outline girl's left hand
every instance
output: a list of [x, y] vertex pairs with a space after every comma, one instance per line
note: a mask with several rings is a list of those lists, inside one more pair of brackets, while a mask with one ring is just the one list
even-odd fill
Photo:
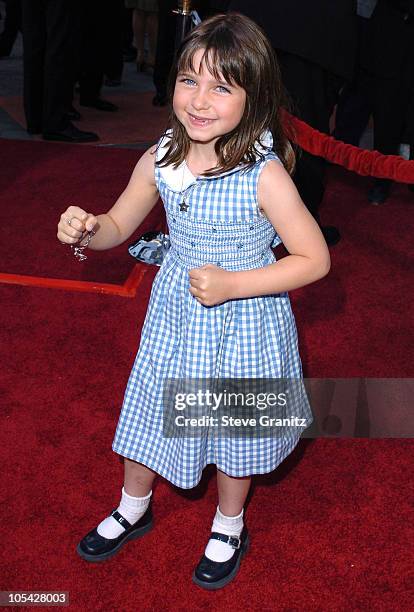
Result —
[[202, 305], [209, 306], [220, 304], [230, 299], [229, 286], [229, 276], [231, 272], [225, 270], [211, 263], [202, 266], [202, 267], [193, 269], [189, 271], [190, 285], [189, 291]]

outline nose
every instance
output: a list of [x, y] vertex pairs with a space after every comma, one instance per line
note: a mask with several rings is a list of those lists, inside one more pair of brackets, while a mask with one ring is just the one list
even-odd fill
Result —
[[194, 92], [192, 99], [192, 106], [197, 110], [209, 108], [210, 105], [208, 96], [208, 92], [204, 88], [200, 87]]

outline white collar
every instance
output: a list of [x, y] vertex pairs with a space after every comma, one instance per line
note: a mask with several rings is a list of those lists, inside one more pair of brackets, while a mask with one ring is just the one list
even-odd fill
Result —
[[[192, 174], [184, 160], [176, 169], [171, 165], [158, 168], [161, 176], [171, 190], [177, 192], [182, 192], [197, 181], [197, 177]], [[271, 131], [267, 130], [262, 133], [260, 138], [261, 144], [256, 140], [255, 146], [258, 151], [263, 154], [267, 154], [272, 150], [273, 142]], [[173, 131], [169, 128], [162, 138], [156, 153], [156, 161], [160, 160], [165, 154]], [[201, 177], [201, 179], [213, 179], [225, 176], [229, 174], [240, 170], [243, 164], [240, 164], [239, 166], [215, 176], [209, 177]]]

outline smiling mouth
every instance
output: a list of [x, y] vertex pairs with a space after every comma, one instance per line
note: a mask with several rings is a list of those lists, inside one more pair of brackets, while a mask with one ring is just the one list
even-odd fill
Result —
[[190, 120], [190, 121], [193, 125], [202, 126], [206, 126], [211, 124], [214, 120], [214, 119], [200, 117], [194, 115], [190, 113], [188, 113]]

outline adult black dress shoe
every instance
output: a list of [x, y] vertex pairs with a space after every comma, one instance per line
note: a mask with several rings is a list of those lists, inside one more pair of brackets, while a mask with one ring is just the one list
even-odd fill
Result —
[[243, 528], [240, 538], [223, 534], [218, 532], [211, 532], [210, 537], [230, 544], [235, 550], [233, 556], [228, 560], [224, 562], [216, 562], [203, 555], [200, 561], [194, 571], [192, 577], [193, 582], [199, 586], [208, 590], [214, 590], [222, 588], [234, 579], [239, 570], [240, 563], [243, 556], [248, 551], [249, 545], [249, 535], [246, 527]]
[[145, 513], [136, 523], [131, 525], [115, 508], [110, 514], [126, 529], [118, 538], [108, 539], [100, 535], [96, 528], [89, 532], [80, 542], [77, 547], [78, 554], [84, 559], [90, 562], [99, 562], [108, 559], [116, 554], [121, 548], [125, 544], [129, 541], [141, 537], [152, 529], [153, 525], [152, 505], [151, 501]]
[[339, 230], [334, 226], [321, 226], [321, 230], [324, 236], [326, 243], [330, 246], [332, 246], [336, 244], [340, 241], [341, 237]]
[[54, 132], [43, 132], [43, 140], [68, 142], [77, 143], [93, 142], [99, 140], [99, 136], [93, 132], [81, 131], [77, 127], [70, 123], [67, 128], [63, 130]]
[[118, 110], [118, 107], [114, 104], [108, 101], [98, 98], [99, 99], [89, 101], [89, 100], [85, 101], [83, 100], [79, 102], [81, 106], [94, 108], [98, 110], [109, 112], [114, 112]]

